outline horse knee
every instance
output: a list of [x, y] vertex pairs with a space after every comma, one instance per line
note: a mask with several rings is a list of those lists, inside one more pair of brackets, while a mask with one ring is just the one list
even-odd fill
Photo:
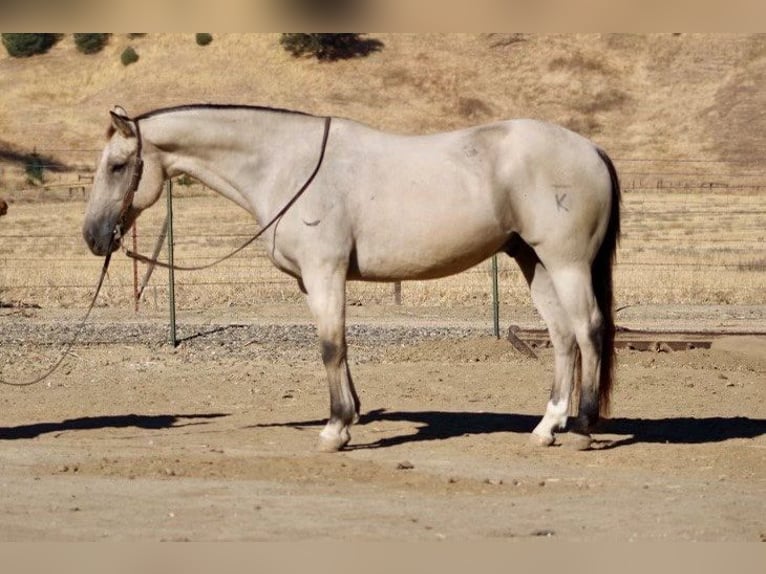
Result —
[[589, 322], [589, 332], [590, 338], [596, 346], [600, 348], [606, 323], [601, 312], [596, 308]]
[[325, 366], [334, 367], [339, 367], [344, 358], [346, 353], [344, 344], [325, 339], [321, 341], [321, 352], [322, 360]]
[[598, 308], [594, 308], [587, 318], [583, 317], [577, 325], [574, 332], [576, 337], [577, 343], [584, 351], [583, 347], [592, 347], [598, 349], [601, 343], [605, 322], [601, 313]]

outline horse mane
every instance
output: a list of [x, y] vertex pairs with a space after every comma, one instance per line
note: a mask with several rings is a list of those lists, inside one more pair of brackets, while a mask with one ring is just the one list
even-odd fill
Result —
[[[188, 104], [164, 107], [148, 111], [137, 116], [132, 120], [137, 121], [169, 113], [193, 110], [205, 109], [218, 110], [242, 110], [261, 111], [285, 114], [299, 115], [309, 117], [317, 117], [312, 114], [300, 111], [277, 107], [261, 106], [257, 105], [235, 104], [196, 103], [194, 104]], [[106, 131], [106, 140], [110, 139], [116, 131], [115, 127], [110, 123]]]
[[159, 108], [143, 113], [136, 117], [135, 120], [140, 120], [164, 114], [185, 111], [205, 109], [216, 110], [247, 110], [307, 116], [315, 117], [313, 115], [305, 112], [277, 107], [264, 106], [240, 104], [224, 104], [202, 103], [188, 104]]

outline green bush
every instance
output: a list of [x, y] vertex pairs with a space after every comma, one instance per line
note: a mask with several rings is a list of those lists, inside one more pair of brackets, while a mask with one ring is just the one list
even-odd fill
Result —
[[26, 57], [47, 52], [56, 42], [57, 38], [56, 34], [46, 33], [2, 33], [2, 42], [10, 56], [15, 57]]
[[185, 187], [194, 185], [198, 181], [187, 174], [182, 174], [176, 178], [176, 183], [181, 186], [185, 186]]
[[78, 50], [79, 51], [84, 54], [93, 54], [101, 51], [108, 41], [110, 35], [106, 33], [74, 33], [74, 40]]
[[195, 37], [196, 43], [200, 46], [205, 46], [211, 43], [213, 39], [212, 35], [208, 33], [197, 33]]
[[45, 165], [42, 158], [35, 152], [34, 152], [26, 158], [24, 162], [24, 166], [27, 182], [34, 185], [37, 184], [42, 184], [44, 181], [44, 169]]
[[139, 57], [135, 50], [129, 45], [121, 54], [120, 58], [123, 65], [127, 66], [136, 62], [139, 60]]
[[321, 61], [331, 61], [366, 56], [373, 52], [378, 51], [383, 47], [383, 43], [374, 39], [363, 39], [359, 33], [283, 33], [280, 38], [280, 43], [284, 49], [291, 53], [295, 57], [315, 57]]

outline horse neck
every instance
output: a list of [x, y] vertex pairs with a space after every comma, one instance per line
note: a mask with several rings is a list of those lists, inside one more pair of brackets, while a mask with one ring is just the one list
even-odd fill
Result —
[[168, 176], [187, 174], [251, 212], [261, 224], [285, 199], [304, 171], [310, 170], [320, 151], [322, 120], [313, 116], [248, 108], [219, 110], [200, 108], [191, 113], [187, 111], [174, 112], [147, 117], [141, 124], [144, 139], [152, 143], [160, 152], [162, 164]]

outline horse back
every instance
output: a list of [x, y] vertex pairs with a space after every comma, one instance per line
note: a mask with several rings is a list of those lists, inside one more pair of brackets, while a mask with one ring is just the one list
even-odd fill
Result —
[[461, 130], [423, 136], [390, 135], [353, 122], [339, 127], [328, 159], [335, 169], [327, 186], [342, 200], [354, 246], [355, 264], [359, 278], [380, 280], [441, 277], [475, 265], [501, 249], [514, 232], [533, 246], [554, 237], [577, 247], [579, 257], [592, 257], [607, 225], [601, 214], [609, 209], [609, 176], [592, 142], [564, 128], [533, 120], [511, 120]]

